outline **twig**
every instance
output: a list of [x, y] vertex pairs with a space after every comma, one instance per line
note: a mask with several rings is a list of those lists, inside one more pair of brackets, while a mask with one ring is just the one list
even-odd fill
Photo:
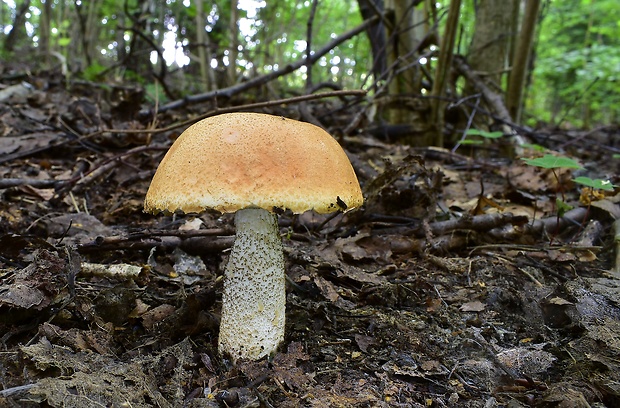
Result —
[[[282, 69], [251, 79], [247, 81], [227, 88], [186, 97], [182, 99], [174, 101], [160, 107], [160, 112], [166, 112], [167, 110], [180, 108], [190, 103], [198, 103], [203, 102], [220, 97], [230, 98], [230, 97], [246, 90], [266, 83], [299, 69], [307, 63], [305, 56], [300, 59], [287, 65]], [[376, 16], [364, 21], [363, 23], [349, 31], [339, 36], [312, 54], [311, 62], [314, 63], [338, 45], [362, 32], [379, 21], [379, 17]]]
[[360, 97], [365, 95], [367, 91], [359, 90], [342, 90], [294, 97], [275, 100], [222, 108], [217, 108], [204, 114], [163, 128], [147, 129], [103, 129], [77, 138], [56, 143], [26, 151], [10, 154], [0, 158], [0, 164], [58, 147], [82, 141], [104, 134], [112, 133], [129, 134], [155, 134], [168, 132], [178, 128], [188, 126], [202, 119], [220, 114], [261, 108], [279, 105], [298, 103], [304, 101], [320, 99], [331, 97], [356, 96]]
[[6, 178], [4, 179], [0, 178], [0, 189], [3, 189], [25, 185], [37, 188], [53, 188], [59, 185], [62, 185], [67, 180], [44, 180], [28, 178]]
[[189, 253], [203, 253], [207, 252], [218, 253], [233, 246], [234, 236], [198, 236], [183, 239], [177, 236], [164, 236], [160, 237], [144, 238], [139, 240], [129, 239], [131, 238], [123, 239], [121, 237], [99, 238], [89, 243], [77, 245], [77, 251], [80, 253], [88, 253], [106, 251], [112, 251], [124, 249], [137, 250], [149, 250], [154, 247], [159, 249], [170, 250], [178, 247]]
[[0, 391], [0, 397], [4, 397], [19, 396], [23, 395], [37, 384], [28, 384], [26, 385], [18, 386], [1, 390]]

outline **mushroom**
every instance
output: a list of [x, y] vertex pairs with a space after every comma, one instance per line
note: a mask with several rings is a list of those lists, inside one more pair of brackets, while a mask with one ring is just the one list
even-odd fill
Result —
[[360, 206], [363, 200], [358, 180], [348, 158], [338, 142], [322, 129], [310, 124], [272, 115], [253, 113], [231, 113], [207, 118], [189, 127], [173, 144], [159, 165], [147, 193], [144, 205], [145, 212], [178, 211], [197, 213], [207, 209], [214, 209], [224, 213], [235, 213], [236, 236], [225, 271], [219, 339], [218, 346], [220, 354], [229, 356], [234, 362], [240, 359], [256, 360], [273, 353], [284, 338], [285, 312], [285, 266], [276, 213], [289, 208], [294, 214], [312, 210], [323, 214], [338, 211], [347, 211]]

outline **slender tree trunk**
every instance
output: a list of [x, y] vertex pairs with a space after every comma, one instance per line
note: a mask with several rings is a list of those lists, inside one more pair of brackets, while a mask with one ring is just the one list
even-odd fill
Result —
[[49, 66], [50, 60], [50, 51], [52, 51], [50, 42], [51, 38], [51, 34], [52, 0], [45, 0], [42, 6], [39, 30], [39, 47], [40, 47], [42, 56], [44, 60], [45, 66]]
[[[130, 47], [130, 57], [127, 62], [127, 68], [136, 74], [148, 79], [152, 77], [153, 71], [153, 67], [150, 60], [150, 54], [153, 48], [139, 33], [148, 38], [153, 37], [153, 31], [152, 22], [148, 17], [153, 15], [156, 9], [156, 5], [154, 0], [146, 0], [138, 3], [138, 9], [134, 12], [127, 10], [132, 21], [132, 39]], [[163, 34], [166, 30], [159, 30], [161, 36], [160, 41], [163, 41]], [[166, 61], [161, 60], [157, 62], [165, 66]]]
[[81, 47], [81, 53], [77, 43], [72, 46], [76, 54], [72, 56], [74, 60], [85, 60], [86, 66], [90, 66], [93, 60], [94, 46], [92, 45], [97, 43], [97, 39], [100, 28], [100, 22], [97, 21], [101, 4], [100, 0], [92, 0], [86, 4], [75, 2], [75, 11], [79, 25], [79, 33], [74, 37], [72, 42], [79, 40]]
[[[117, 51], [117, 61], [123, 61], [127, 54], [126, 48], [127, 44], [126, 43], [124, 30], [118, 28], [115, 32], [115, 37], [117, 44], [116, 53]], [[124, 13], [118, 13], [116, 17], [117, 21], [116, 23], [117, 27], [125, 27], [126, 17]]]
[[[386, 49], [387, 47], [385, 24], [380, 20], [378, 23], [368, 28], [366, 32], [370, 42], [373, 60], [372, 67], [372, 71], [376, 82], [386, 73], [387, 67]], [[376, 15], [382, 16], [384, 9], [384, 4], [383, 0], [358, 0], [359, 9], [364, 21]]]
[[21, 5], [16, 11], [15, 18], [13, 22], [13, 26], [11, 30], [6, 37], [3, 47], [5, 52], [11, 53], [14, 49], [19, 38], [25, 30], [26, 15], [29, 9], [30, 4], [30, 0], [25, 0]]
[[511, 37], [508, 44], [508, 61], [507, 66], [508, 70], [506, 78], [506, 89], [510, 79], [511, 71], [510, 67], [512, 67], [514, 63], [514, 58], [516, 51], [516, 47], [519, 25], [519, 21], [521, 5], [521, 0], [509, 0], [512, 2], [512, 6], [510, 24], [510, 33]]
[[452, 63], [452, 59], [460, 11], [461, 0], [451, 0], [444, 35], [442, 40], [431, 94], [433, 97], [431, 104], [431, 125], [435, 127], [436, 131], [434, 145], [441, 147], [444, 145], [444, 135], [443, 137], [445, 101], [442, 101], [441, 97], [444, 93], [446, 86], [447, 79]]
[[486, 84], [496, 90], [502, 89], [502, 76], [508, 67], [507, 63], [511, 40], [515, 37], [516, 31], [510, 31], [505, 28], [512, 26], [514, 19], [512, 13], [514, 9], [513, 5], [519, 3], [515, 0], [480, 0], [476, 13], [475, 30], [468, 55], [468, 62], [471, 68], [478, 72], [483, 78]]
[[104, 1], [100, 0], [88, 2], [87, 17], [86, 21], [87, 25], [85, 34], [86, 38], [84, 43], [84, 50], [83, 50], [88, 66], [90, 66], [96, 57], [97, 50], [96, 46], [101, 28], [100, 13]]
[[206, 52], [205, 48], [207, 43], [206, 39], [204, 10], [202, 1], [196, 1], [196, 14], [195, 18], [196, 32], [196, 39], [198, 46], [197, 52], [198, 56], [198, 62], [200, 69], [200, 79], [201, 79], [199, 88], [203, 92], [211, 90], [211, 88], [207, 70], [211, 67], [208, 64]]
[[531, 55], [533, 40], [538, 18], [538, 12], [540, 5], [540, 0], [527, 0], [519, 37], [517, 44], [513, 65], [507, 92], [507, 106], [510, 114], [515, 122], [519, 122], [521, 118], [522, 108], [522, 99], [530, 56]]
[[227, 69], [228, 82], [230, 86], [234, 85], [237, 81], [237, 74], [236, 70], [239, 51], [239, 29], [238, 22], [239, 18], [238, 5], [238, 0], [231, 0], [230, 9], [231, 7], [231, 12], [229, 28], [229, 41], [230, 45], [229, 52], [229, 63]]
[[[412, 124], [425, 124], [422, 109], [405, 104], [403, 99], [419, 92], [421, 88], [421, 70], [418, 62], [420, 46], [427, 33], [424, 23], [426, 17], [423, 10], [416, 10], [416, 0], [385, 0], [385, 9], [390, 21], [386, 25], [388, 42], [387, 59], [390, 73], [387, 78], [388, 82], [388, 95], [387, 114], [388, 122], [393, 125]], [[426, 145], [428, 140], [421, 138], [405, 137], [402, 142], [414, 145]]]
[[[474, 33], [467, 56], [468, 65], [488, 90], [502, 96], [501, 101], [494, 101], [505, 105], [503, 98], [505, 94], [504, 90], [508, 80], [510, 61], [512, 57], [519, 19], [519, 8], [520, 0], [479, 0], [476, 9]], [[475, 126], [483, 128], [487, 127], [493, 123], [493, 118], [486, 115], [476, 115], [473, 122], [464, 118], [454, 125], [458, 129], [464, 129], [469, 126]], [[481, 92], [479, 85], [468, 81], [466, 85], [465, 95], [474, 95]], [[491, 112], [496, 112], [497, 104], [493, 104], [486, 98], [481, 98], [481, 108]], [[467, 112], [468, 108], [461, 105], [460, 109], [469, 117], [476, 114]]]

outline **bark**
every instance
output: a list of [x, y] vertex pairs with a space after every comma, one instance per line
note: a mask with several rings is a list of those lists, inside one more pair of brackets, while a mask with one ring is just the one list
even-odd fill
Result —
[[522, 108], [523, 93], [533, 42], [538, 19], [538, 13], [540, 5], [540, 0], [528, 0], [524, 14], [519, 37], [517, 44], [513, 65], [507, 92], [507, 104], [510, 115], [516, 122], [520, 121]]
[[15, 19], [14, 19], [12, 28], [5, 39], [3, 47], [5, 52], [12, 52], [17, 44], [19, 38], [25, 30], [24, 24], [26, 19], [26, 13], [28, 12], [30, 4], [30, 0], [25, 0], [22, 4], [16, 11]]
[[512, 14], [514, 10], [513, 4], [516, 0], [481, 0], [476, 11], [476, 19], [475, 30], [468, 54], [468, 62], [472, 69], [482, 76], [487, 85], [497, 90], [502, 89], [502, 75], [506, 71], [511, 41], [515, 37], [515, 33], [508, 30], [514, 19]]
[[[386, 49], [387, 47], [386, 30], [384, 22], [380, 20], [374, 25], [369, 27], [366, 31], [370, 43], [373, 60], [372, 70], [376, 82], [383, 76], [387, 69], [387, 60]], [[383, 0], [358, 0], [360, 12], [364, 20], [368, 19], [375, 16], [383, 16], [384, 6]]]
[[44, 58], [45, 65], [48, 66], [50, 61], [49, 54], [51, 50], [51, 45], [50, 41], [51, 37], [51, 32], [52, 0], [46, 0], [43, 6], [40, 22], [39, 31], [40, 36], [39, 41], [39, 46], [41, 50], [42, 57]]
[[432, 90], [431, 95], [434, 96], [431, 106], [431, 124], [435, 126], [436, 131], [434, 145], [442, 148], [444, 143], [443, 131], [445, 102], [441, 97], [444, 93], [449, 70], [452, 64], [452, 59], [460, 11], [461, 0], [454, 0], [450, 2], [448, 14], [448, 20], [446, 24], [444, 35], [441, 44], [439, 56]]
[[207, 54], [205, 49], [206, 45], [205, 22], [204, 10], [202, 1], [198, 1], [196, 4], [196, 14], [195, 18], [196, 24], [196, 39], [198, 46], [197, 52], [198, 56], [198, 62], [200, 69], [201, 84], [200, 89], [205, 92], [211, 89], [207, 71], [210, 68], [207, 59]]
[[237, 0], [231, 0], [231, 14], [229, 28], [230, 43], [229, 52], [229, 64], [227, 68], [228, 84], [233, 85], [237, 82], [236, 66], [236, 62], [238, 58], [239, 38], [239, 29], [238, 22], [239, 16], [237, 4]]
[[[422, 70], [419, 62], [420, 52], [429, 37], [427, 19], [428, 9], [415, 7], [422, 1], [410, 0], [404, 1], [386, 0], [385, 7], [388, 23], [386, 27], [388, 41], [387, 58], [388, 66], [387, 73], [383, 79], [387, 80], [387, 98], [382, 102], [386, 109], [385, 116], [391, 125], [416, 124], [420, 127], [425, 128], [428, 121], [425, 118], [426, 104], [411, 103], [411, 96], [418, 94], [422, 88]], [[428, 138], [410, 136], [400, 141], [417, 146], [423, 146], [429, 143]], [[428, 3], [424, 2], [425, 8]]]

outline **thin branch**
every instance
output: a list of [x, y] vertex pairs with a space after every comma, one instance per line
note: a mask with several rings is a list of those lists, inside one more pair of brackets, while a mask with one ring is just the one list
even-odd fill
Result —
[[[165, 112], [172, 109], [177, 109], [191, 103], [198, 103], [203, 102], [220, 97], [229, 98], [248, 89], [267, 83], [280, 77], [295, 71], [308, 63], [305, 56], [292, 63], [285, 65], [282, 69], [260, 76], [251, 79], [245, 82], [226, 88], [215, 91], [208, 92], [190, 96], [169, 103], [160, 107], [159, 112]], [[357, 27], [337, 37], [322, 48], [313, 53], [310, 59], [312, 63], [316, 62], [334, 48], [349, 39], [366, 30], [366, 28], [376, 23], [380, 18], [376, 16], [365, 21]]]
[[304, 101], [320, 99], [330, 97], [359, 96], [363, 96], [367, 93], [362, 90], [352, 90], [348, 91], [336, 91], [288, 98], [270, 101], [241, 105], [215, 109], [204, 114], [163, 128], [147, 129], [107, 129], [101, 130], [76, 138], [22, 152], [18, 152], [0, 157], [0, 164], [39, 153], [44, 151], [78, 142], [82, 142], [87, 139], [104, 134], [112, 133], [127, 134], [151, 134], [164, 133], [182, 127], [188, 126], [202, 119], [220, 114], [267, 107], [272, 106], [297, 103]]

